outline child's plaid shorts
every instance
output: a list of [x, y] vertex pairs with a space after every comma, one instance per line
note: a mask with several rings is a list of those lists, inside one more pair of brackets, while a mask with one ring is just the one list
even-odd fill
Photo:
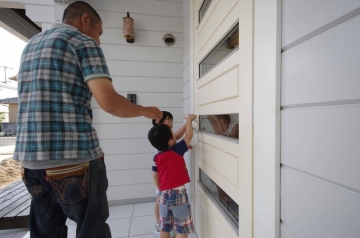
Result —
[[177, 233], [182, 234], [187, 234], [195, 232], [195, 230], [191, 214], [190, 206], [186, 192], [185, 188], [180, 190], [176, 190], [178, 189], [159, 191], [159, 201], [160, 223], [160, 231], [169, 232], [173, 230], [173, 224], [175, 223]]

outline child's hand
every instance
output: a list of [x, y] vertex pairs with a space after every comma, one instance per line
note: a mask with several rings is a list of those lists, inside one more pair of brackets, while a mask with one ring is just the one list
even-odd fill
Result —
[[185, 118], [187, 122], [191, 121], [190, 122], [194, 120], [196, 117], [196, 115], [192, 114], [190, 114]]
[[216, 121], [219, 119], [214, 115], [207, 115], [206, 117], [209, 121], [211, 123]]
[[188, 144], [190, 145], [187, 145], [188, 150], [189, 149], [193, 149], [192, 145]]

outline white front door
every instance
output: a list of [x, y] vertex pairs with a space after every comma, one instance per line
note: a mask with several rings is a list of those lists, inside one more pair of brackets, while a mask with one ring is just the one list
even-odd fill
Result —
[[253, 0], [228, 0], [224, 1], [218, 0], [207, 1], [201, 0], [196, 0], [192, 2], [193, 26], [193, 75], [194, 113], [198, 115], [195, 142], [195, 222], [198, 238], [252, 237], [253, 227], [253, 132], [252, 116], [253, 96]]

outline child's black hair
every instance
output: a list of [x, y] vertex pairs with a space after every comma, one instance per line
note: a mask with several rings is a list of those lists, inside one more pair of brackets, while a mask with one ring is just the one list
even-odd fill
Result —
[[158, 124], [157, 124], [155, 119], [152, 120], [153, 127], [154, 126], [155, 126], [159, 124], [163, 124], [166, 119], [170, 119], [173, 120], [173, 116], [170, 112], [166, 111], [162, 111], [163, 115], [162, 119], [160, 120]]
[[160, 125], [156, 125], [149, 130], [148, 135], [148, 139], [152, 145], [154, 147], [158, 150], [161, 151], [165, 150], [169, 148], [169, 144], [168, 143], [171, 138], [172, 140], [172, 132], [169, 126], [165, 124], [158, 124]]

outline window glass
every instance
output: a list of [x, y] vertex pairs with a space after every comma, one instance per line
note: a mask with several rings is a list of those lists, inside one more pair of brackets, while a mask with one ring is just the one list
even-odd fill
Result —
[[212, 1], [213, 0], [204, 0], [202, 5], [199, 11], [199, 23], [201, 22], [205, 15]]
[[230, 54], [238, 49], [239, 41], [239, 28], [238, 23], [226, 36], [210, 53], [200, 64], [199, 76], [200, 78], [213, 68], [213, 67], [219, 63], [224, 59], [230, 55]]
[[228, 217], [237, 228], [239, 227], [239, 207], [237, 203], [218, 186], [204, 171], [200, 169], [200, 181], [206, 188], [210, 193], [211, 195], [220, 206], [227, 215]]
[[206, 132], [219, 135], [224, 136], [235, 139], [239, 139], [239, 115], [237, 114], [224, 114], [220, 115], [200, 115], [199, 118], [199, 130], [203, 132]]

